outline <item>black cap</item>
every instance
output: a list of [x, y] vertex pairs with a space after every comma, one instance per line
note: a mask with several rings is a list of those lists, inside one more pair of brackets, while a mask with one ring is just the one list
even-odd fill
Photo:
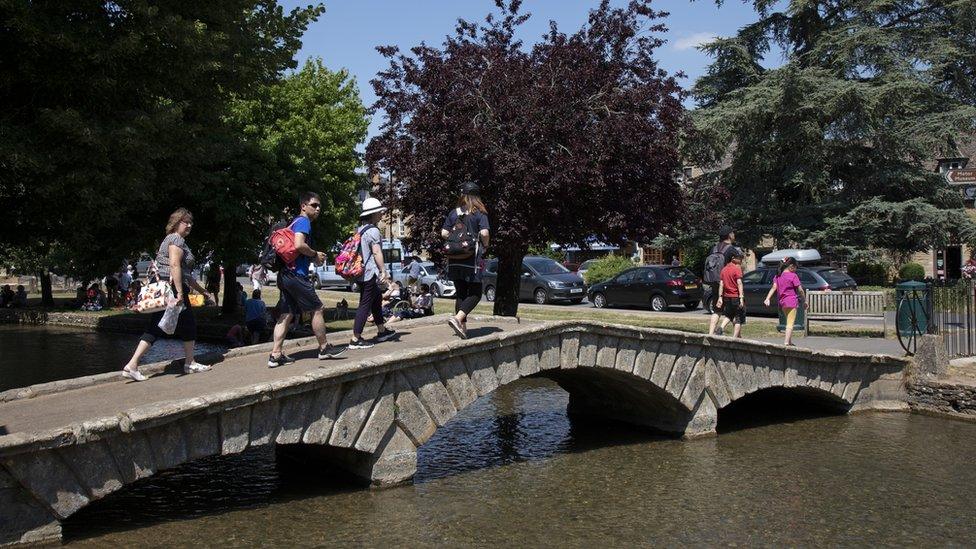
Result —
[[734, 232], [734, 230], [731, 226], [723, 226], [719, 229], [718, 236], [720, 240], [726, 239], [730, 234]]
[[480, 186], [476, 183], [468, 181], [470, 182], [465, 182], [462, 186], [462, 194], [480, 196]]

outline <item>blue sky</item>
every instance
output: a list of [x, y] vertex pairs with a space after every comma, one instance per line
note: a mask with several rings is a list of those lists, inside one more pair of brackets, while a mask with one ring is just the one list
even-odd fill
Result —
[[[375, 99], [369, 81], [385, 66], [384, 59], [374, 50], [377, 45], [397, 45], [405, 49], [423, 42], [433, 45], [440, 45], [446, 35], [452, 33], [457, 19], [480, 20], [495, 7], [492, 0], [324, 0], [326, 11], [306, 32], [299, 56], [300, 64], [309, 57], [321, 57], [326, 65], [332, 69], [347, 68], [356, 79], [364, 102], [369, 107]], [[689, 87], [706, 68], [710, 59], [696, 49], [696, 45], [715, 36], [731, 36], [742, 26], [755, 20], [755, 14], [748, 5], [736, 0], [729, 0], [720, 9], [710, 0], [660, 0], [653, 5], [658, 10], [671, 12], [664, 21], [671, 30], [664, 36], [669, 42], [656, 52], [662, 67], [672, 73], [683, 70], [687, 76], [682, 85]], [[598, 4], [598, 0], [524, 0], [523, 11], [533, 15], [524, 26], [523, 41], [532, 42], [546, 31], [550, 20], [554, 20], [563, 32], [574, 32], [585, 22], [589, 10]], [[309, 1], [281, 0], [286, 10], [299, 5], [307, 5]], [[369, 138], [377, 132], [379, 120], [374, 119], [369, 130]], [[627, 0], [612, 0], [613, 5], [625, 5]]]

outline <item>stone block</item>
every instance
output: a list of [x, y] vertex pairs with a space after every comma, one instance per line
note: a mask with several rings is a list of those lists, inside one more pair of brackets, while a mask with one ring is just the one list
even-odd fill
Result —
[[516, 347], [516, 353], [518, 357], [518, 368], [520, 377], [527, 377], [539, 372], [540, 368], [539, 363], [539, 346], [537, 340], [529, 340], [518, 344]]
[[616, 356], [614, 369], [628, 373], [633, 373], [638, 352], [640, 348], [640, 341], [634, 338], [620, 338], [618, 351]]
[[323, 388], [315, 392], [307, 417], [308, 425], [302, 439], [305, 444], [327, 444], [338, 413], [338, 408], [342, 394], [342, 385], [331, 385]]
[[395, 400], [400, 388], [397, 386], [395, 373], [389, 373], [386, 378], [368, 418], [354, 445], [357, 450], [369, 453], [374, 453], [393, 424], [395, 413]]
[[518, 366], [518, 357], [513, 347], [503, 347], [491, 351], [491, 355], [493, 360], [499, 385], [504, 385], [512, 382], [520, 378]]
[[279, 410], [280, 404], [278, 399], [273, 399], [267, 401], [261, 402], [251, 407], [251, 416], [249, 440], [249, 446], [254, 447], [270, 444], [275, 440], [279, 429]]
[[739, 375], [738, 379], [742, 384], [742, 388], [746, 394], [751, 394], [759, 389], [759, 375], [754, 361], [759, 361], [759, 354], [746, 351], [732, 351], [736, 358], [736, 362], [738, 367]]
[[637, 376], [644, 379], [650, 380], [653, 372], [658, 350], [660, 346], [659, 342], [645, 339], [641, 341], [635, 362], [633, 373]]
[[[451, 397], [456, 409], [461, 410], [476, 400], [478, 397], [477, 391], [469, 376], [462, 358], [454, 358], [437, 364], [435, 368], [443, 381]], [[522, 367], [520, 362], [520, 372]]]
[[581, 367], [594, 367], [596, 363], [600, 340], [599, 336], [586, 332], [582, 332], [579, 337], [579, 356], [578, 365]]
[[717, 407], [720, 408], [724, 407], [730, 403], [732, 398], [726, 382], [721, 374], [714, 358], [708, 358], [705, 362], [705, 385], [707, 390], [714, 396]]
[[469, 372], [472, 382], [477, 392], [478, 396], [483, 396], [493, 392], [499, 384], [490, 352], [480, 352], [475, 354], [464, 356], [464, 362], [466, 367]]
[[687, 346], [683, 345], [678, 353], [670, 376], [665, 387], [667, 391], [676, 398], [680, 399], [681, 395], [698, 359], [697, 353], [701, 350], [695, 346]]
[[918, 342], [915, 354], [912, 358], [912, 370], [913, 374], [931, 374], [937, 376], [943, 376], [947, 375], [950, 362], [947, 352], [940, 336], [934, 335], [923, 335]]
[[194, 460], [209, 456], [221, 454], [220, 417], [212, 415], [199, 415], [188, 418], [183, 421], [183, 429], [186, 437], [189, 460]]
[[[432, 365], [424, 365], [403, 371], [409, 383], [427, 411], [438, 426], [442, 426], [454, 416], [457, 412], [449, 394], [436, 371]], [[517, 373], [517, 367], [514, 362], [510, 362], [509, 368]]]
[[[412, 441], [414, 445], [418, 447], [429, 439], [436, 430], [436, 424], [424, 407], [420, 400], [407, 383], [400, 371], [394, 374], [403, 381], [399, 382], [402, 388], [396, 398], [395, 419]], [[497, 380], [492, 368], [490, 378]]]
[[91, 499], [99, 499], [121, 488], [124, 482], [107, 444], [103, 440], [86, 444], [65, 447], [59, 451], [63, 460], [75, 474], [77, 478], [87, 490]]
[[370, 460], [370, 480], [372, 485], [381, 487], [398, 485], [408, 481], [416, 474], [416, 468], [417, 460], [416, 449], [408, 436], [399, 428], [393, 426], [385, 438], [377, 455]]
[[785, 382], [785, 357], [778, 355], [771, 355], [767, 357], [769, 384], [772, 387], [782, 387]]
[[280, 429], [276, 438], [276, 444], [293, 444], [301, 442], [304, 431], [308, 423], [308, 414], [316, 394], [313, 390], [286, 397], [281, 400], [279, 415]]
[[250, 436], [251, 407], [243, 407], [221, 412], [220, 417], [221, 449], [221, 453], [224, 455], [242, 452], [248, 447]]
[[835, 375], [834, 382], [830, 389], [831, 393], [840, 398], [843, 398], [844, 393], [849, 379], [850, 379], [850, 373], [852, 369], [852, 364], [849, 362], [844, 362], [838, 367]]
[[61, 535], [60, 524], [54, 515], [24, 490], [0, 467], [0, 546], [11, 544], [21, 544], [58, 541]]
[[602, 336], [599, 340], [596, 361], [596, 366], [598, 367], [611, 369], [615, 368], [616, 359], [620, 338], [611, 336]]
[[725, 349], [713, 349], [712, 352], [717, 368], [725, 381], [729, 392], [730, 399], [733, 401], [743, 396], [745, 392], [735, 355], [731, 350]]
[[689, 422], [686, 427], [683, 436], [685, 438], [696, 438], [715, 434], [717, 423], [717, 410], [714, 403], [707, 394], [703, 394], [694, 411]]
[[667, 384], [681, 348], [680, 343], [668, 341], [661, 344], [659, 351], [656, 358], [650, 381], [658, 387], [665, 388]]
[[579, 364], [580, 340], [580, 335], [578, 332], [561, 334], [560, 342], [560, 369], [569, 369], [576, 368]]
[[338, 408], [338, 414], [329, 441], [329, 445], [348, 448], [353, 445], [366, 421], [385, 378], [383, 375], [374, 375], [353, 382], [349, 387]]
[[64, 519], [89, 503], [87, 492], [78, 482], [73, 473], [54, 451], [42, 451], [29, 454], [23, 454], [6, 459], [3, 464], [7, 471], [37, 499], [45, 504], [57, 518]]
[[548, 370], [560, 368], [560, 340], [559, 336], [548, 336], [540, 340], [540, 360], [539, 364], [540, 370]]
[[152, 451], [145, 433], [141, 432], [128, 433], [105, 439], [122, 476], [124, 484], [128, 484], [140, 479], [148, 477], [155, 473], [156, 469]]
[[173, 422], [145, 431], [153, 452], [154, 461], [158, 470], [164, 470], [174, 468], [188, 461], [188, 456], [185, 439], [179, 422]]
[[690, 410], [693, 409], [701, 398], [706, 386], [706, 376], [705, 359], [698, 358], [692, 365], [692, 369], [683, 390], [680, 395], [680, 402]]

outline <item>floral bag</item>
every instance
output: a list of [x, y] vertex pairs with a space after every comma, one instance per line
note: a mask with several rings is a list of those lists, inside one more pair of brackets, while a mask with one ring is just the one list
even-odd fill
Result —
[[362, 234], [373, 226], [367, 225], [360, 231], [354, 232], [344, 243], [340, 252], [337, 256], [335, 262], [335, 273], [347, 280], [354, 281], [360, 279], [365, 271], [363, 263], [363, 256], [361, 252], [361, 246]]

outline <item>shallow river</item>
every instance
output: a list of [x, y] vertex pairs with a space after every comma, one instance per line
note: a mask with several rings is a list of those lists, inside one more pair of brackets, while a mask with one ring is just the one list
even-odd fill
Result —
[[827, 415], [797, 410], [794, 399], [753, 400], [721, 412], [719, 436], [690, 442], [661, 438], [619, 425], [586, 422], [566, 417], [567, 394], [546, 380], [528, 380], [513, 384], [477, 401], [421, 447], [416, 484], [380, 491], [361, 489], [333, 470], [276, 465], [272, 451], [261, 450], [198, 462], [144, 481], [87, 508], [64, 524], [68, 544], [94, 547], [247, 546], [558, 546], [585, 547], [649, 545], [686, 546], [721, 545], [971, 545], [976, 537], [976, 424], [905, 414]]
[[[0, 325], [0, 391], [13, 388], [51, 381], [120, 370], [131, 356], [139, 340], [137, 335], [98, 332], [77, 328], [42, 326]], [[142, 363], [148, 363], [182, 358], [184, 354], [182, 342], [174, 340], [159, 340], [144, 357]], [[197, 353], [222, 349], [217, 345], [197, 342]]]

